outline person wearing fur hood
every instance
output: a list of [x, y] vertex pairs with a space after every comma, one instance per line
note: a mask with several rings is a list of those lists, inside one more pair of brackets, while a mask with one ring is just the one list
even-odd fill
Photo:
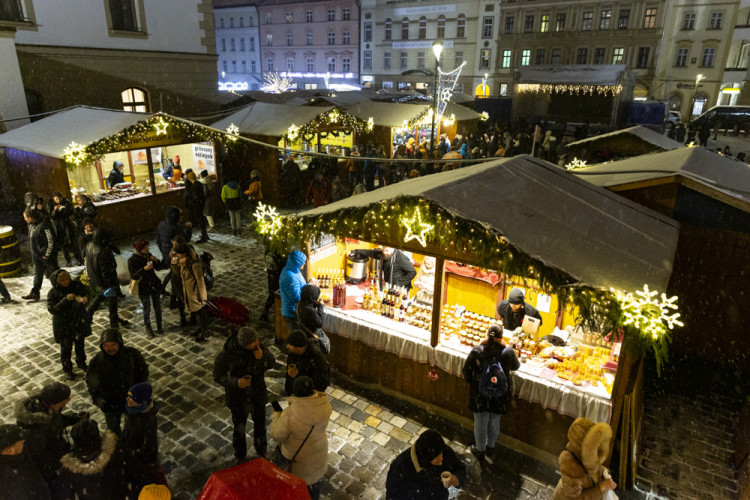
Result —
[[612, 428], [606, 423], [595, 423], [582, 417], [576, 419], [567, 431], [568, 443], [565, 450], [559, 455], [558, 464], [561, 473], [561, 477], [554, 491], [553, 500], [598, 500], [602, 498], [605, 491], [615, 489], [617, 485], [608, 476], [608, 472], [603, 465], [609, 455], [610, 443], [612, 436]]
[[208, 329], [208, 313], [207, 306], [208, 296], [201, 262], [195, 250], [187, 244], [178, 244], [175, 248], [176, 263], [171, 263], [172, 273], [179, 275], [182, 283], [182, 294], [185, 313], [191, 313], [191, 322], [197, 320], [200, 327], [192, 334], [197, 342], [206, 342], [210, 336]]
[[122, 453], [119, 446], [117, 435], [109, 430], [100, 435], [97, 423], [90, 419], [85, 419], [72, 427], [71, 434], [74, 443], [72, 453], [67, 454], [60, 459], [61, 466], [61, 480], [79, 500], [124, 500], [128, 494], [127, 477], [124, 469]]
[[327, 471], [328, 465], [328, 442], [326, 430], [332, 412], [332, 408], [326, 393], [315, 391], [312, 379], [301, 375], [293, 382], [293, 395], [287, 398], [289, 406], [281, 412], [273, 412], [269, 435], [280, 444], [282, 454], [290, 460], [296, 455], [290, 469], [291, 474], [303, 479], [308, 486], [312, 500], [317, 500], [320, 496], [320, 481]]

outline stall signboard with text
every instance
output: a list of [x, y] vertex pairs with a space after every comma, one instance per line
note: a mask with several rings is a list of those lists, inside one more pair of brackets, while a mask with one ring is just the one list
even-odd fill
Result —
[[214, 151], [213, 146], [201, 144], [192, 144], [193, 150], [193, 157], [196, 173], [197, 176], [202, 170], [207, 170], [211, 174], [216, 173], [214, 157]]
[[[132, 160], [134, 164], [148, 164], [146, 149], [140, 149], [138, 150], [134, 150], [131, 152]], [[161, 163], [162, 150], [159, 146], [159, 148], [151, 148], [151, 155], [153, 164], [159, 166]]]

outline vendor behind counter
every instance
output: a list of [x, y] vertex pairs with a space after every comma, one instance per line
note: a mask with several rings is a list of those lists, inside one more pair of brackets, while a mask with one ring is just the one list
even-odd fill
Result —
[[523, 290], [515, 287], [510, 293], [508, 299], [500, 302], [497, 308], [497, 313], [502, 320], [504, 328], [512, 331], [522, 326], [522, 322], [526, 315], [539, 320], [539, 327], [542, 323], [542, 319], [540, 314], [536, 308], [525, 302], [525, 296]]

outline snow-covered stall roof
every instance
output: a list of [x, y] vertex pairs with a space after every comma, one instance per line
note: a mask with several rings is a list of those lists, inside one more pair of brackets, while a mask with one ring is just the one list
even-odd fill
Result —
[[231, 123], [238, 127], [240, 134], [279, 137], [287, 133], [289, 128], [293, 124], [299, 127], [306, 124], [319, 115], [333, 109], [332, 107], [300, 106], [293, 106], [281, 104], [272, 104], [261, 102], [255, 102], [244, 107], [232, 114], [212, 124], [211, 127], [225, 131]]
[[564, 65], [542, 66], [526, 66], [520, 68], [520, 77], [517, 83], [524, 84], [562, 84], [585, 85], [597, 85], [606, 86], [620, 84], [621, 74], [627, 71], [627, 65]]
[[702, 147], [688, 147], [668, 151], [644, 155], [622, 160], [578, 169], [573, 172], [580, 178], [598, 186], [609, 187], [674, 176], [681, 176], [729, 195], [738, 200], [750, 203], [750, 165], [718, 154]]
[[141, 121], [145, 121], [153, 115], [152, 113], [139, 113], [84, 106], [76, 106], [59, 112], [39, 120], [0, 135], [0, 146], [34, 153], [50, 157], [61, 159], [65, 148], [74, 141], [85, 146], [99, 140], [113, 135]]
[[625, 136], [632, 140], [654, 146], [654, 150], [660, 150], [667, 151], [685, 147], [684, 145], [676, 141], [645, 127], [639, 125], [611, 132], [591, 137], [567, 144], [567, 148], [574, 148], [579, 146], [592, 147], [598, 149], [611, 149], [608, 145], [613, 145], [615, 141]]
[[[357, 103], [346, 110], [349, 113], [364, 121], [368, 121], [369, 117], [373, 117], [375, 125], [391, 127], [401, 127], [405, 121], [409, 121], [414, 118], [427, 111], [431, 108], [431, 104], [416, 104], [394, 103], [366, 101]], [[457, 121], [472, 120], [481, 118], [481, 115], [470, 109], [457, 104], [449, 103], [444, 113], [444, 116], [454, 115]]]
[[636, 291], [645, 284], [665, 291], [669, 280], [678, 237], [678, 223], [653, 211], [585, 181], [544, 161], [524, 155], [401, 182], [301, 213], [300, 217], [314, 217], [353, 207], [365, 207], [403, 196], [423, 198], [462, 218], [477, 221], [504, 235], [511, 244], [548, 266], [562, 270], [580, 283], [603, 289], [614, 288]]

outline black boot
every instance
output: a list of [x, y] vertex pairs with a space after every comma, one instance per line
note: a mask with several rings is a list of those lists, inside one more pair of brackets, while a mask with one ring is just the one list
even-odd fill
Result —
[[146, 324], [146, 330], [150, 337], [155, 338], [156, 336], [150, 324]]

